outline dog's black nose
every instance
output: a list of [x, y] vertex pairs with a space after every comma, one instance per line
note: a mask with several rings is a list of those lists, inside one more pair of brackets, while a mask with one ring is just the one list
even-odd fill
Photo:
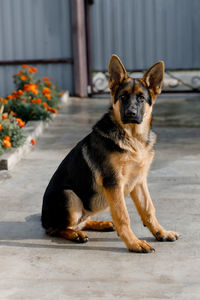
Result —
[[132, 113], [133, 116], [137, 116], [137, 111], [135, 110], [133, 110]]
[[132, 117], [136, 117], [137, 115], [137, 111], [134, 109], [130, 110], [127, 111], [127, 116]]

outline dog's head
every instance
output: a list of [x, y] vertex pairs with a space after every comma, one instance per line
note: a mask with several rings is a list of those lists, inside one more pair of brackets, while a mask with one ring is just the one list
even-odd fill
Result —
[[164, 61], [159, 61], [148, 70], [141, 79], [134, 79], [129, 77], [125, 68], [118, 56], [112, 55], [109, 65], [109, 69], [108, 69], [110, 78], [109, 82], [109, 86], [111, 90], [112, 98], [112, 104], [114, 109], [118, 111], [118, 117], [123, 124], [131, 124], [129, 123], [141, 124], [143, 120], [144, 116], [148, 111], [152, 110], [152, 106], [158, 94], [160, 94], [162, 86], [164, 73]]

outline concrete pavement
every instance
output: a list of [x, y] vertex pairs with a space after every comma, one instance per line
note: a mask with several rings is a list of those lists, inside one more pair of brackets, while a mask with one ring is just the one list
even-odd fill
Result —
[[[59, 238], [53, 238], [46, 236], [40, 224], [40, 215], [43, 193], [48, 182], [54, 171], [71, 147], [89, 131], [92, 125], [105, 111], [109, 100], [73, 100], [74, 105], [64, 107], [59, 115], [41, 137], [34, 149], [19, 163], [10, 171], [0, 171], [0, 300], [35, 300], [45, 299], [49, 300], [82, 299], [172, 299], [182, 300], [200, 299], [200, 128], [178, 128], [160, 127], [154, 129], [158, 134], [158, 139], [155, 158], [149, 174], [149, 187], [157, 212], [160, 223], [168, 229], [178, 231], [182, 235], [181, 239], [173, 243], [164, 243], [155, 241], [148, 230], [143, 226], [131, 200], [127, 197], [127, 205], [131, 217], [132, 227], [137, 236], [150, 242], [157, 251], [151, 254], [143, 254], [129, 253], [123, 243], [115, 232], [105, 233], [99, 233], [89, 232], [89, 242], [85, 244], [74, 244]], [[97, 219], [111, 219], [108, 212], [97, 217]]]

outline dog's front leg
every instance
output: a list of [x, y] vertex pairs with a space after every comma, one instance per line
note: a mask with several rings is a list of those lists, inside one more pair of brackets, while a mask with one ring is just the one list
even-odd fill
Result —
[[134, 188], [132, 192], [130, 193], [132, 198], [141, 217], [143, 224], [149, 228], [149, 229], [156, 238], [157, 240], [162, 241], [174, 241], [179, 238], [179, 234], [175, 232], [171, 231], [166, 231], [159, 223], [156, 217], [156, 214], [154, 206], [150, 196], [148, 188], [146, 179], [142, 182], [137, 184]]
[[130, 219], [127, 210], [125, 202], [124, 196], [121, 190], [113, 188], [111, 189], [104, 189], [105, 196], [108, 202], [115, 227], [116, 230], [119, 235], [125, 243], [128, 249], [133, 252], [142, 252], [144, 253], [151, 252], [154, 250], [152, 246], [145, 241], [143, 240], [139, 240], [132, 231], [130, 227]]

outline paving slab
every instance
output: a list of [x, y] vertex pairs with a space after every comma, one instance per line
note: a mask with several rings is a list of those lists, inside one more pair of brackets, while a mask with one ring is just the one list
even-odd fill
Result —
[[[160, 223], [168, 229], [178, 231], [182, 235], [181, 239], [173, 243], [168, 243], [157, 242], [142, 224], [131, 199], [127, 197], [127, 204], [131, 219], [132, 228], [138, 237], [151, 243], [156, 250], [156, 253], [146, 254], [130, 253], [115, 232], [103, 233], [88, 232], [89, 240], [87, 244], [75, 244], [59, 238], [53, 238], [46, 235], [40, 224], [40, 216], [43, 194], [48, 182], [58, 165], [71, 148], [86, 134], [90, 131], [91, 126], [105, 111], [109, 104], [109, 99], [72, 99], [73, 105], [64, 106], [61, 112], [40, 137], [35, 147], [10, 171], [0, 171], [0, 296], [0, 300], [81, 299], [181, 299], [199, 299], [200, 291], [200, 153], [200, 129], [187, 127], [154, 127], [158, 135], [158, 142], [156, 146], [156, 155], [149, 174], [149, 187], [157, 212]], [[109, 212], [99, 215], [97, 219], [110, 220]]]

